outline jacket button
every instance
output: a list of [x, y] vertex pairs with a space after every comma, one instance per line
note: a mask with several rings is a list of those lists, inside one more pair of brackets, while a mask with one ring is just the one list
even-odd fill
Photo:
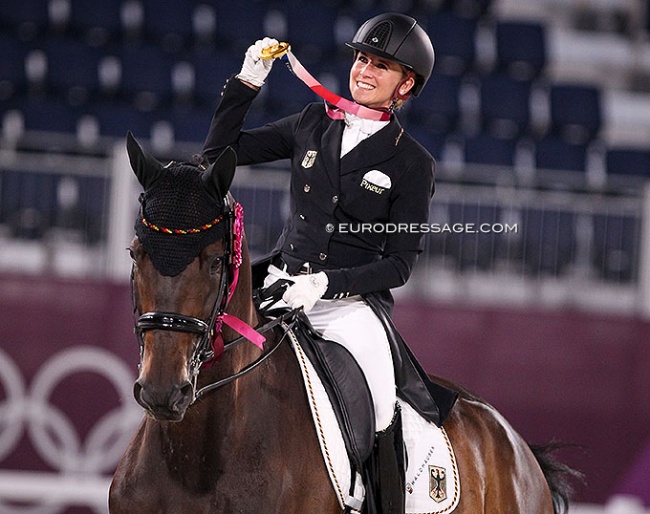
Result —
[[326, 226], [326, 232], [330, 233], [334, 232], [335, 227], [334, 224], [330, 223], [329, 222]]
[[299, 216], [301, 220], [305, 220], [305, 216], [303, 214], [299, 214]]
[[333, 201], [331, 202], [335, 204], [338, 203], [339, 199], [338, 195], [334, 195], [331, 200]]
[[325, 261], [327, 258], [327, 254], [323, 253], [321, 253], [319, 254], [319, 258], [321, 261]]
[[307, 193], [309, 192], [311, 188], [309, 184], [305, 184], [303, 190], [306, 194]]

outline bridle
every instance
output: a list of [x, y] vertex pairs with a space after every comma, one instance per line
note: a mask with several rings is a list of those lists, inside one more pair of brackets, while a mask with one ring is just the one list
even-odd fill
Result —
[[[290, 326], [283, 323], [295, 317], [296, 311], [285, 312], [256, 330], [237, 318], [225, 312], [227, 306], [237, 286], [239, 271], [242, 261], [243, 219], [243, 207], [228, 194], [224, 199], [225, 210], [222, 214], [221, 222], [226, 221], [226, 231], [223, 239], [226, 250], [222, 258], [218, 293], [214, 303], [210, 317], [206, 320], [178, 313], [154, 311], [141, 314], [136, 318], [138, 312], [134, 284], [134, 272], [132, 267], [131, 278], [131, 293], [135, 330], [140, 350], [140, 367], [144, 353], [144, 333], [151, 330], [160, 330], [196, 334], [199, 338], [188, 364], [189, 372], [194, 392], [193, 402], [205, 393], [219, 388], [237, 379], [255, 368], [271, 356], [283, 341]], [[197, 380], [201, 368], [219, 358], [225, 352], [233, 348], [243, 341], [249, 340], [263, 350], [265, 337], [261, 334], [280, 324], [288, 328], [283, 336], [273, 347], [238, 372], [203, 387], [197, 390]], [[242, 335], [229, 343], [223, 341], [222, 328], [224, 323]], [[277, 296], [277, 292], [273, 291], [270, 296]]]

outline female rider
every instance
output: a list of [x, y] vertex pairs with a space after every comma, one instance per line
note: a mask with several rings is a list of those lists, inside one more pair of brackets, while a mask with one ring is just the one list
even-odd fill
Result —
[[[393, 111], [411, 96], [417, 96], [426, 83], [433, 69], [434, 53], [430, 39], [416, 20], [403, 14], [387, 13], [372, 18], [363, 24], [348, 44], [355, 52], [349, 76], [349, 90], [355, 103], [386, 114], [385, 119], [370, 119], [347, 112], [342, 117], [321, 102], [309, 104], [301, 112], [252, 130], [241, 130], [247, 112], [270, 71], [273, 61], [260, 59], [260, 51], [278, 42], [268, 37], [249, 47], [240, 73], [227, 81], [204, 146], [204, 153], [211, 162], [228, 145], [235, 149], [239, 164], [244, 165], [284, 159], [291, 159], [291, 214], [273, 253], [266, 283], [281, 278], [290, 278], [294, 284], [285, 292], [283, 300], [293, 308], [302, 307], [314, 328], [327, 339], [340, 343], [350, 351], [364, 372], [375, 406], [376, 447], [369, 461], [377, 479], [375, 513], [404, 513], [403, 459], [390, 449], [400, 446], [401, 422], [396, 403], [396, 366], [385, 326], [376, 314], [392, 310], [391, 288], [405, 284], [422, 247], [422, 235], [417, 229], [428, 222], [429, 203], [434, 190], [434, 161], [430, 154], [404, 131]], [[407, 389], [428, 397], [428, 419], [438, 423], [443, 419], [427, 388], [409, 378]], [[398, 360], [411, 366], [412, 354], [403, 352]]]

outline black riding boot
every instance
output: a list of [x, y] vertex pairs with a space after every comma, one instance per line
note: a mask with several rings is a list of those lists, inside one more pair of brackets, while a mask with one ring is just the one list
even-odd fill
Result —
[[365, 465], [366, 500], [364, 514], [405, 514], [405, 461], [402, 431], [401, 409], [397, 407], [391, 425], [383, 431], [377, 433], [374, 448]]

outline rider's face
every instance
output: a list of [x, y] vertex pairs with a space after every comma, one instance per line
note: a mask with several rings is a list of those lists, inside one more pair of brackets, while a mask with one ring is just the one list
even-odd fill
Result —
[[413, 78], [406, 75], [402, 66], [393, 60], [383, 58], [372, 54], [358, 51], [350, 72], [350, 81], [349, 85], [352, 97], [356, 102], [367, 107], [377, 109], [388, 108], [393, 100], [396, 89], [399, 85], [401, 94], [405, 94], [413, 85]]

